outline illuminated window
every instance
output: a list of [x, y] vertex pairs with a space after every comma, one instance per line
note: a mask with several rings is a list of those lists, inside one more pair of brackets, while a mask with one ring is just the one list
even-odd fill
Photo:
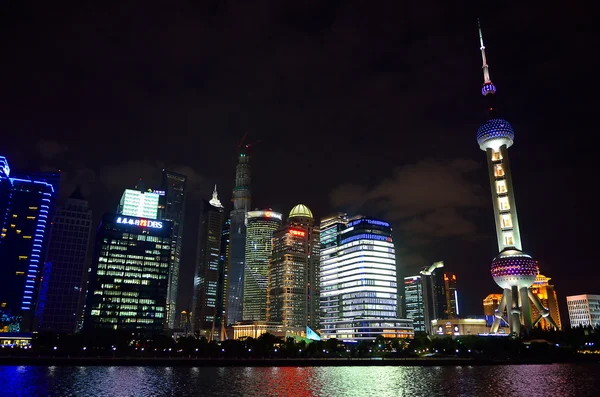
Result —
[[498, 199], [500, 211], [501, 210], [508, 210], [510, 209], [510, 205], [508, 197], [501, 197]]
[[36, 210], [39, 208], [35, 206], [29, 206], [31, 207], [27, 207], [31, 210]]
[[19, 256], [18, 259], [20, 260], [24, 260], [28, 259], [28, 256]]
[[504, 171], [502, 165], [503, 164], [496, 164], [494, 167], [494, 173], [495, 177], [499, 177], [504, 176]]
[[16, 231], [16, 234], [20, 234], [21, 232], [20, 228], [19, 230], [18, 228]]
[[26, 274], [22, 271], [16, 271], [15, 275], [16, 274], [18, 276], [20, 276]]
[[501, 222], [502, 228], [510, 228], [513, 226], [512, 223], [512, 219], [510, 215], [511, 214], [505, 214], [501, 215]]
[[27, 219], [31, 220], [35, 220], [37, 218], [34, 216], [27, 216]]
[[17, 226], [14, 224], [10, 224], [11, 229], [12, 228], [15, 228]]
[[506, 193], [507, 192], [506, 185], [506, 181], [504, 180], [498, 180], [500, 181], [496, 181], [496, 190], [498, 194]]
[[510, 246], [514, 246], [514, 241], [512, 232], [506, 232], [508, 233], [504, 233], [504, 241], [505, 245]]
[[498, 151], [492, 151], [492, 159], [493, 161], [497, 161], [502, 160], [502, 156], [500, 152]]
[[12, 216], [13, 218], [17, 218], [19, 216], [17, 214], [13, 214]]
[[26, 235], [22, 236], [24, 239], [30, 239], [33, 237], [31, 236], [24, 236]]

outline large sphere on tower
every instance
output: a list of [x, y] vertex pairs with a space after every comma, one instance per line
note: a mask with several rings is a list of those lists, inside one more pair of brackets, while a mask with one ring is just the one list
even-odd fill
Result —
[[497, 150], [503, 145], [509, 147], [513, 144], [514, 136], [514, 130], [509, 122], [500, 118], [496, 118], [487, 121], [478, 128], [476, 139], [482, 151], [492, 147], [493, 150]]
[[519, 289], [524, 287], [528, 288], [533, 284], [539, 272], [539, 268], [537, 262], [529, 255], [515, 248], [506, 248], [500, 252], [493, 261], [491, 267], [491, 273], [495, 281], [500, 287], [506, 289], [516, 285]]

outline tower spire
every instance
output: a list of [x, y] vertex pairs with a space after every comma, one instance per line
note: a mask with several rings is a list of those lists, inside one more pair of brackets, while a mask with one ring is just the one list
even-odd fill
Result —
[[489, 72], [489, 68], [487, 62], [485, 51], [485, 47], [484, 45], [482, 31], [479, 18], [477, 19], [478, 25], [479, 36], [480, 42], [480, 49], [482, 57], [482, 65], [484, 81], [482, 89], [482, 95], [495, 94], [497, 88], [493, 84], [490, 78]]
[[212, 194], [212, 198], [209, 202], [212, 206], [220, 208], [223, 208], [223, 206], [218, 198], [217, 187], [216, 183]]

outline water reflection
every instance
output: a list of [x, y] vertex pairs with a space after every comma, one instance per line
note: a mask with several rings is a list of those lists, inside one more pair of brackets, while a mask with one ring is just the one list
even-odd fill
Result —
[[556, 365], [433, 367], [277, 367], [273, 368], [251, 367], [223, 368], [211, 367], [61, 367], [15, 366], [0, 367], [0, 381], [2, 395], [13, 396], [177, 396], [296, 396], [300, 397], [317, 396], [472, 396], [501, 395], [534, 397], [539, 396], [592, 396], [598, 389], [600, 380], [596, 380], [600, 365], [554, 364]]

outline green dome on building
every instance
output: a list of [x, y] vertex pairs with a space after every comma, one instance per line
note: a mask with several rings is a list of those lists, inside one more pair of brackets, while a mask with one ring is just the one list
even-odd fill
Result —
[[299, 204], [295, 206], [294, 206], [290, 212], [288, 218], [298, 217], [302, 217], [309, 218], [313, 219], [313, 215], [311, 211], [308, 207], [303, 204]]

